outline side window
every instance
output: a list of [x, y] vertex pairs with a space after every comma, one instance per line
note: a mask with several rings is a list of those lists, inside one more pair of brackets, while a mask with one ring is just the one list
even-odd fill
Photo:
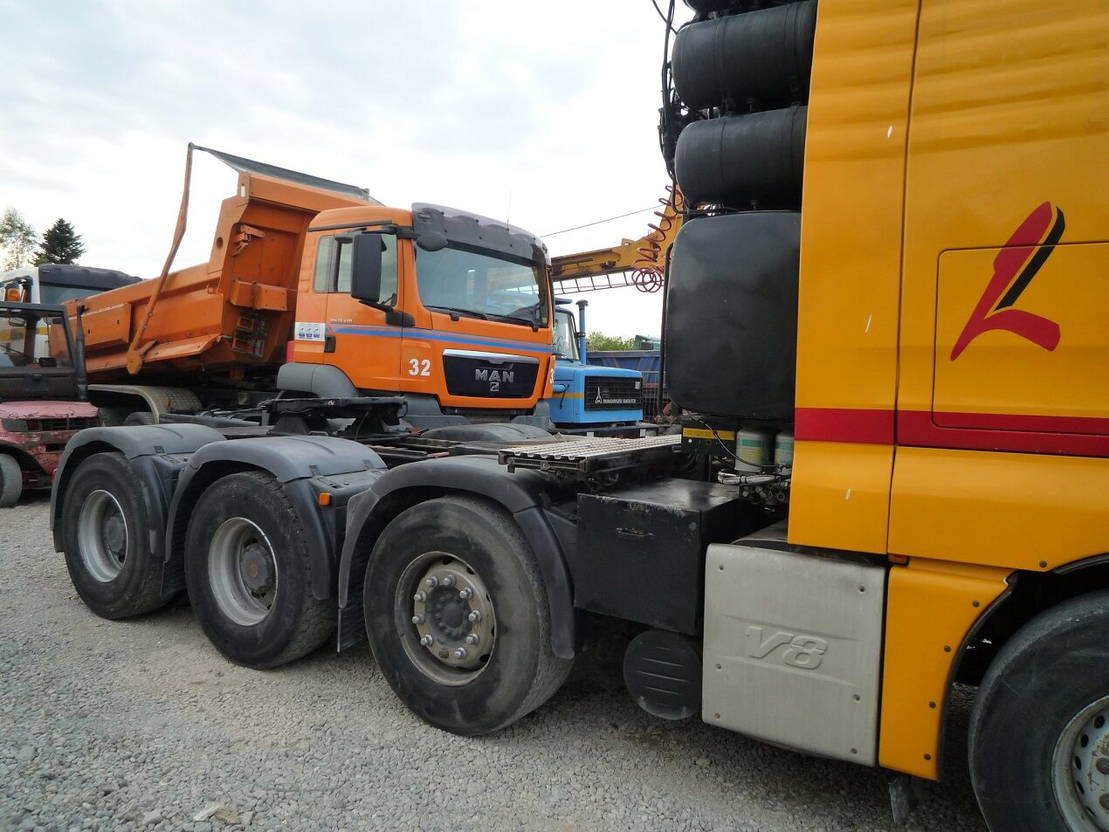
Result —
[[329, 291], [344, 293], [349, 293], [351, 284], [351, 259], [352, 245], [349, 243], [338, 243], [336, 248], [338, 264], [336, 278], [337, 284]]
[[383, 243], [382, 262], [381, 288], [378, 302], [395, 307], [398, 301], [397, 289], [398, 273], [396, 237], [389, 235], [382, 236]]
[[[315, 269], [314, 286], [316, 292], [325, 293], [349, 293], [351, 285], [351, 256], [352, 246], [348, 243], [338, 243], [333, 235], [321, 238], [318, 249]], [[378, 301], [391, 306], [397, 304], [397, 282], [398, 278], [396, 244], [396, 238], [391, 235], [382, 235], [382, 264], [381, 289]]]
[[320, 237], [317, 253], [314, 280], [314, 290], [318, 293], [324, 293], [332, 291], [330, 287], [332, 272], [331, 266], [336, 247], [334, 236]]

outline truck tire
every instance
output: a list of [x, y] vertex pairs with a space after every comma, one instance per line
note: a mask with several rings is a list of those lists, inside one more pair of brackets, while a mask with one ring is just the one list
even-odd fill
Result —
[[373, 548], [367, 568], [363, 596], [368, 638], [380, 669], [400, 699], [424, 721], [452, 733], [472, 736], [491, 732], [515, 722], [545, 702], [564, 681], [573, 661], [556, 658], [551, 649], [549, 604], [537, 561], [512, 517], [499, 506], [463, 495], [425, 501], [403, 512], [386, 527]]
[[215, 647], [232, 662], [257, 669], [271, 668], [293, 661], [319, 648], [333, 631], [336, 615], [334, 599], [318, 600], [310, 592], [311, 559], [300, 518], [273, 476], [256, 470], [227, 475], [206, 488], [192, 511], [185, 539], [185, 574], [187, 591], [200, 624]]
[[22, 493], [23, 476], [21, 467], [15, 458], [7, 454], [0, 454], [0, 507], [10, 507], [18, 503]]
[[977, 800], [992, 832], [1026, 829], [1041, 832], [1092, 832], [1109, 828], [1109, 592], [1101, 591], [1065, 602], [1039, 615], [1014, 635], [994, 659], [981, 684], [970, 725], [970, 769]]
[[150, 612], [164, 606], [167, 600], [161, 596], [162, 560], [149, 550], [149, 524], [139, 480], [122, 454], [114, 452], [96, 453], [80, 462], [65, 493], [60, 519], [65, 560], [72, 583], [83, 601], [96, 615], [115, 620]]

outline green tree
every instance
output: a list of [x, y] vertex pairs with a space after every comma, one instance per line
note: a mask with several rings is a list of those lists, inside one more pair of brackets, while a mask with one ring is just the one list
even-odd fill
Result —
[[627, 337], [607, 335], [597, 331], [588, 333], [587, 344], [588, 351], [603, 351], [626, 350], [634, 349], [635, 340], [634, 337]]
[[0, 247], [3, 251], [3, 259], [0, 266], [3, 270], [15, 269], [32, 264], [36, 235], [33, 228], [16, 209], [9, 207], [0, 218]]
[[48, 264], [73, 264], [85, 252], [85, 248], [81, 240], [81, 236], [76, 233], [71, 224], [60, 217], [44, 234], [35, 259], [35, 265]]

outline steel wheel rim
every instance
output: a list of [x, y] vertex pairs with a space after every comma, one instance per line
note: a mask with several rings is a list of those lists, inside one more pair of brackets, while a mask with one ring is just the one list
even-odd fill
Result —
[[407, 656], [421, 672], [439, 684], [456, 686], [467, 684], [483, 672], [492, 656], [496, 641], [496, 616], [492, 597], [480, 576], [468, 563], [454, 555], [440, 551], [432, 551], [415, 558], [405, 569], [398, 582], [394, 600], [395, 629]]
[[266, 618], [270, 612], [276, 598], [278, 583], [278, 569], [272, 546], [263, 531], [252, 521], [243, 517], [233, 517], [226, 520], [217, 528], [209, 546], [208, 569], [209, 584], [216, 604], [227, 617], [241, 626], [254, 626]]
[[118, 577], [122, 570], [126, 556], [129, 532], [125, 515], [119, 502], [111, 492], [98, 488], [87, 496], [79, 512], [77, 533], [79, 554], [87, 572], [98, 582], [107, 583]]
[[1072, 718], [1057, 740], [1053, 757], [1053, 782], [1055, 797], [1067, 825], [1075, 832], [1109, 832], [1109, 694], [1088, 705]]

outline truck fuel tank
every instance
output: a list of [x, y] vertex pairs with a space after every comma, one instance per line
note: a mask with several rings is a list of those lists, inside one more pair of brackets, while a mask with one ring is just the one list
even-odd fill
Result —
[[685, 634], [699, 633], [701, 624], [703, 567], [706, 547], [711, 543], [731, 541], [755, 528], [760, 520], [757, 511], [739, 497], [738, 488], [696, 481], [670, 478], [599, 494], [582, 493], [579, 498], [578, 548], [571, 565], [576, 607]]

